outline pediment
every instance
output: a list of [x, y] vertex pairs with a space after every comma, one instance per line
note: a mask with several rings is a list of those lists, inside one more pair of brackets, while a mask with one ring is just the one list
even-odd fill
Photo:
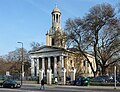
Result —
[[37, 50], [32, 53], [40, 52], [38, 53], [48, 52], [61, 51], [66, 50], [63, 48], [50, 46], [43, 46], [41, 47]]

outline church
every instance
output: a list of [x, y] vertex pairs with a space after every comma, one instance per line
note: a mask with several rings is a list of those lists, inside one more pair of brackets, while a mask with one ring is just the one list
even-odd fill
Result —
[[[40, 70], [43, 71], [44, 75], [48, 76], [47, 75], [47, 71], [50, 70], [51, 70], [51, 78], [53, 78], [57, 77], [59, 82], [62, 76], [61, 70], [65, 70], [65, 77], [71, 75], [71, 71], [74, 70], [75, 70], [75, 73], [80, 74], [83, 76], [93, 76], [92, 70], [91, 69], [89, 65], [85, 59], [81, 56], [81, 59], [79, 56], [79, 58], [77, 57], [78, 55], [77, 51], [71, 48], [66, 48], [66, 36], [64, 31], [62, 30], [61, 25], [61, 12], [59, 8], [57, 7], [55, 7], [52, 11], [52, 25], [48, 32], [46, 34], [46, 45], [39, 47], [39, 49], [35, 50], [30, 52], [31, 64], [31, 76], [39, 76], [40, 72]], [[93, 56], [88, 54], [88, 56], [93, 64], [95, 63], [94, 58]], [[94, 67], [95, 69], [95, 66]]]

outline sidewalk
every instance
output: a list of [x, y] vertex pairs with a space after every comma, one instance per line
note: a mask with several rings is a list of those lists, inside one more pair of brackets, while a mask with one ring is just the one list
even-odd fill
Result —
[[[51, 84], [53, 85], [44, 85], [48, 88], [72, 88], [76, 89], [74, 88], [79, 89], [79, 88], [82, 89], [115, 89], [115, 87], [113, 86], [80, 86], [66, 85], [57, 85]], [[40, 86], [40, 84], [22, 84], [25, 85], [29, 85], [36, 86]], [[119, 90], [120, 90], [120, 86], [117, 86], [116, 89]]]

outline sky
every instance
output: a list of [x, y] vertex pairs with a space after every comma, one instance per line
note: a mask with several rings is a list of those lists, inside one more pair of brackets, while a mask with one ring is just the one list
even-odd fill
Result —
[[30, 44], [33, 42], [37, 42], [41, 44], [45, 44], [46, 42], [46, 36], [47, 30], [48, 32], [50, 28], [52, 23], [52, 18], [51, 13], [53, 9], [57, 6], [60, 10], [62, 14], [61, 17], [61, 25], [64, 30], [65, 21], [69, 18], [74, 18], [79, 17], [81, 18], [87, 14], [90, 8], [98, 4], [104, 3], [108, 3], [112, 5], [114, 7], [116, 7], [119, 1], [120, 0], [0, 0], [0, 56], [8, 54], [8, 52], [13, 51], [17, 48], [21, 48], [21, 44], [16, 42], [23, 42], [23, 47], [27, 50], [29, 51], [31, 48]]

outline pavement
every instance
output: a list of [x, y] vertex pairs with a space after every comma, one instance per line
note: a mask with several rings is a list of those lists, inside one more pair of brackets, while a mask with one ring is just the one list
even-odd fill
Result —
[[[45, 87], [50, 88], [72, 88], [76, 89], [74, 88], [79, 89], [99, 89], [97, 90], [102, 89], [115, 89], [120, 90], [120, 86], [115, 86], [117, 87], [113, 86], [80, 86], [66, 85], [57, 85], [54, 84], [50, 85], [45, 85]], [[22, 84], [24, 85], [28, 85], [31, 86], [29, 85], [34, 86], [40, 86], [40, 84]]]
[[115, 90], [113, 86], [79, 86], [65, 85], [52, 85], [54, 84], [50, 85], [45, 85], [45, 90], [40, 90], [40, 86], [42, 85], [38, 84], [28, 84], [22, 83], [24, 84], [20, 87], [22, 88], [17, 88], [13, 89], [9, 88], [2, 88], [1, 86], [0, 91], [1, 92], [120, 92], [120, 85], [119, 87], [117, 86]]

